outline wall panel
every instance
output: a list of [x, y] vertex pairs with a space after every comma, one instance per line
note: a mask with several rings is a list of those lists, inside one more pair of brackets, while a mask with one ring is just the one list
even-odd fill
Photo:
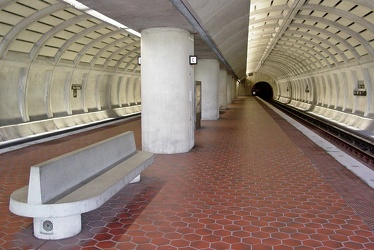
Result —
[[9, 63], [10, 62], [0, 61], [0, 125], [2, 126], [17, 123], [21, 123], [27, 121], [29, 117], [26, 117], [26, 107], [25, 102], [26, 94], [25, 90], [26, 86], [28, 69], [27, 65], [23, 64]]

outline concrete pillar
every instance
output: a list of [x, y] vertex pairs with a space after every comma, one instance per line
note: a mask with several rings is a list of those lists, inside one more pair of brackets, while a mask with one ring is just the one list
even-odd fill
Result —
[[236, 97], [235, 94], [236, 96], [236, 82], [235, 78], [232, 78], [230, 85], [231, 85], [231, 103], [234, 102], [234, 101]]
[[229, 75], [228, 81], [227, 84], [227, 104], [231, 104], [233, 100], [232, 97], [232, 87], [233, 77]]
[[232, 103], [236, 98], [236, 90], [237, 82], [233, 77], [232, 83], [231, 81], [232, 87], [232, 94], [231, 92], [232, 96]]
[[235, 90], [236, 90], [234, 99], [236, 99], [239, 95], [239, 88], [240, 82], [238, 81], [236, 81], [235, 86]]
[[219, 63], [217, 60], [211, 59], [200, 59], [195, 70], [195, 77], [196, 81], [201, 81], [202, 91], [201, 96], [202, 94], [202, 120], [215, 120], [219, 119], [219, 102], [218, 87]]
[[225, 70], [220, 69], [219, 72], [219, 108], [222, 109], [227, 109], [227, 86], [226, 88], [227, 82], [227, 71]]
[[230, 85], [232, 80], [232, 76], [229, 74], [227, 74], [226, 83], [226, 102], [227, 104], [231, 104], [230, 98], [229, 94], [230, 96], [229, 89], [229, 85]]
[[186, 30], [175, 28], [150, 28], [142, 31], [141, 46], [141, 85], [142, 107], [142, 150], [158, 154], [170, 154], [187, 152], [193, 147], [194, 143], [194, 66], [189, 65], [189, 55], [194, 55], [194, 43], [193, 38]]

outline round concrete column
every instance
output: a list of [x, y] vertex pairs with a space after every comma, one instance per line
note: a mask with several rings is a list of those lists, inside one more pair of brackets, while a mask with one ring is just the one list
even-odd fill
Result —
[[169, 154], [187, 152], [194, 146], [194, 78], [193, 66], [189, 66], [189, 55], [193, 55], [194, 49], [193, 38], [187, 31], [175, 28], [150, 28], [142, 31], [141, 46], [141, 86], [142, 108], [142, 149], [149, 152], [161, 154]]
[[219, 108], [222, 109], [227, 109], [227, 86], [226, 88], [227, 82], [227, 71], [225, 70], [220, 69], [219, 72]]
[[228, 81], [227, 84], [227, 104], [231, 104], [233, 100], [232, 97], [232, 90], [233, 84], [232, 86], [233, 80], [234, 79], [230, 76]]
[[195, 70], [195, 78], [197, 81], [201, 81], [202, 91], [201, 95], [202, 97], [202, 120], [215, 120], [219, 119], [219, 96], [218, 92], [219, 80], [219, 61], [212, 59], [200, 59]]
[[229, 86], [230, 86], [232, 80], [232, 76], [228, 74], [227, 75], [226, 84], [225, 88], [226, 86], [226, 104], [231, 104], [231, 96], [230, 98], [231, 92], [228, 92], [232, 90], [229, 90]]
[[239, 95], [239, 88], [240, 82], [238, 81], [236, 81], [235, 86], [235, 94], [234, 99], [236, 99]]
[[232, 87], [230, 88], [232, 89], [231, 94], [231, 99], [233, 103], [234, 101], [235, 100], [237, 95], [236, 96], [237, 90], [237, 82], [234, 78], [231, 83]]

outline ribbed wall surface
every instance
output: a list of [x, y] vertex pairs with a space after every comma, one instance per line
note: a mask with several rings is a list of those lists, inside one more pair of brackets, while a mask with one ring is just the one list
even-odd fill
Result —
[[49, 0], [45, 1], [0, 1], [0, 136], [0, 140], [4, 141], [79, 125], [103, 120], [109, 118], [127, 115], [140, 112], [140, 70], [137, 61], [140, 51], [140, 38], [122, 28], [105, 22], [62, 1]]

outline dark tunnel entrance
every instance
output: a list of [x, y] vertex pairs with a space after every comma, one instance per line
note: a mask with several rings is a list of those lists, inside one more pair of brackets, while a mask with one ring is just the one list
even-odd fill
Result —
[[273, 97], [273, 90], [270, 84], [266, 82], [257, 82], [252, 89], [252, 95], [254, 96], [258, 96], [263, 99], [266, 100], [271, 100]]

